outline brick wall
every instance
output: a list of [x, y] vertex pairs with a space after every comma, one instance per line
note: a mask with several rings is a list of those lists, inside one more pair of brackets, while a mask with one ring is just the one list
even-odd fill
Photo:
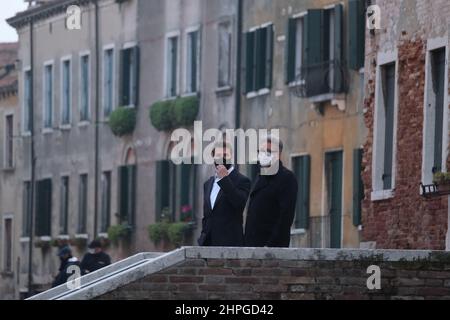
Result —
[[[199, 253], [198, 257], [188, 258], [173, 266], [118, 288], [96, 298], [101, 300], [118, 299], [148, 299], [152, 300], [167, 299], [237, 299], [241, 300], [256, 299], [291, 299], [298, 300], [321, 299], [450, 299], [450, 253], [437, 253], [425, 259], [410, 257], [408, 262], [402, 256], [402, 252], [389, 254], [397, 256], [396, 261], [388, 261], [376, 252], [359, 257], [350, 256], [344, 251], [317, 251], [313, 260], [295, 259], [297, 251], [287, 252], [293, 259], [267, 254], [245, 259], [229, 258], [204, 258], [205, 254]], [[374, 264], [381, 268], [381, 290], [369, 291], [366, 284], [368, 278], [367, 267]], [[334, 257], [326, 257], [331, 253]]]
[[[444, 12], [449, 11], [450, 5], [441, 1], [435, 6], [428, 6], [429, 1], [422, 0], [414, 2], [400, 0], [392, 1], [380, 1], [376, 2], [381, 6], [383, 17], [383, 30], [377, 31], [375, 36], [367, 35], [366, 48], [366, 78], [365, 123], [369, 130], [368, 136], [364, 147], [363, 178], [365, 189], [365, 197], [362, 216], [363, 230], [362, 235], [363, 241], [375, 241], [377, 248], [422, 249], [444, 250], [448, 219], [447, 197], [427, 200], [419, 195], [419, 186], [421, 182], [423, 135], [423, 119], [425, 75], [425, 63], [427, 38], [437, 37], [442, 27], [440, 23], [432, 24], [430, 20], [437, 21], [446, 20]], [[376, 61], [377, 53], [394, 49], [398, 50], [398, 114], [396, 167], [396, 185], [393, 198], [387, 200], [372, 202], [371, 198], [372, 186], [372, 164]], [[399, 10], [403, 14], [391, 17], [390, 12]], [[436, 15], [429, 17], [432, 12]], [[416, 17], [417, 21], [411, 18]]]

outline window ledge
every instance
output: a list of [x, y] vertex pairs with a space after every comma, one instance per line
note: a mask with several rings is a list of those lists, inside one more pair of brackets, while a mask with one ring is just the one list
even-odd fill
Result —
[[50, 242], [52, 240], [51, 236], [41, 236], [37, 238], [41, 241]]
[[187, 92], [181, 95], [181, 97], [193, 97], [198, 95], [198, 91], [194, 92]]
[[75, 234], [74, 238], [75, 237], [77, 239], [88, 239], [88, 234]]
[[60, 130], [70, 130], [72, 126], [70, 125], [72, 124], [63, 124], [61, 125], [60, 126]]
[[233, 87], [229, 86], [224, 86], [216, 88], [215, 93], [218, 95], [230, 95], [233, 91]]
[[60, 234], [62, 235], [58, 235], [57, 238], [57, 239], [62, 240], [69, 240], [70, 238], [70, 236], [66, 234]]
[[371, 201], [380, 201], [390, 199], [394, 197], [394, 190], [392, 189], [390, 190], [383, 190], [375, 191], [371, 193]]
[[28, 237], [21, 237], [19, 241], [22, 243], [29, 242], [30, 240], [30, 238]]
[[82, 120], [84, 121], [80, 121], [78, 124], [78, 127], [85, 127], [90, 125], [90, 121], [86, 120]]
[[31, 137], [31, 132], [29, 131], [25, 131], [27, 132], [22, 132], [22, 137]]
[[53, 133], [53, 129], [51, 128], [45, 128], [42, 130], [42, 134], [44, 134], [44, 135]]
[[306, 229], [292, 229], [290, 234], [292, 235], [290, 236], [295, 235], [302, 235], [306, 234]]
[[251, 99], [257, 97], [267, 95], [270, 93], [270, 89], [268, 88], [262, 88], [264, 89], [260, 89], [260, 90], [247, 93], [246, 96], [247, 99]]
[[98, 236], [99, 237], [101, 238], [108, 239], [108, 233], [99, 233]]
[[15, 171], [15, 167], [13, 166], [11, 167], [5, 167], [3, 168], [3, 172], [6, 172], [7, 173]]

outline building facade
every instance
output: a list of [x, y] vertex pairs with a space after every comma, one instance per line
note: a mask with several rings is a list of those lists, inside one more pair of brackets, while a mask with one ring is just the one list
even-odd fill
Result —
[[[245, 93], [242, 97], [241, 124], [243, 128], [270, 129], [279, 129], [281, 138], [285, 145], [282, 155], [283, 164], [294, 171], [299, 183], [299, 190], [295, 222], [292, 229], [291, 247], [359, 247], [360, 235], [360, 202], [362, 198], [362, 188], [360, 177], [361, 150], [366, 134], [363, 119], [363, 81], [365, 1], [244, 1], [244, 36], [245, 48], [243, 65]], [[247, 173], [252, 176], [252, 169], [249, 165]]]
[[18, 43], [0, 43], [0, 119], [1, 123], [0, 138], [0, 157], [1, 161], [0, 182], [0, 205], [1, 209], [0, 214], [0, 298], [9, 299], [14, 298], [14, 291], [17, 274], [17, 267], [18, 257], [14, 243], [16, 233], [15, 228], [18, 218], [18, 213], [14, 200], [17, 192], [15, 179], [16, 169], [16, 141], [15, 137], [17, 133], [16, 129], [18, 124], [18, 96], [16, 63], [17, 57]]
[[[193, 165], [174, 166], [168, 161], [172, 150], [171, 131], [181, 126], [192, 132], [194, 119], [202, 119], [204, 128], [227, 128], [235, 126], [234, 105], [235, 101], [237, 10], [237, 1], [148, 1], [128, 0], [75, 1], [59, 0], [36, 5], [8, 20], [19, 34], [18, 70], [19, 84], [17, 127], [17, 151], [15, 176], [17, 196], [11, 199], [19, 215], [14, 223], [15, 249], [19, 258], [16, 297], [25, 296], [29, 291], [38, 292], [47, 289], [58, 271], [57, 247], [65, 243], [71, 244], [75, 256], [81, 258], [86, 250], [86, 244], [94, 238], [111, 236], [111, 227], [123, 226], [115, 231], [126, 232], [126, 240], [111, 246], [108, 251], [115, 261], [137, 252], [170, 250], [174, 244], [154, 243], [149, 239], [148, 226], [159, 221], [163, 214], [174, 222], [189, 222], [190, 229], [183, 243], [195, 244], [202, 216], [200, 209], [203, 199], [201, 185], [213, 172], [205, 166]], [[170, 102], [182, 108], [195, 106], [189, 122], [162, 129], [154, 125], [151, 110], [154, 104]], [[129, 132], [119, 134], [112, 129], [119, 120], [118, 131], [130, 115], [136, 120]], [[80, 13], [81, 29], [72, 29], [68, 19]], [[73, 3], [82, 10], [66, 12]]]
[[372, 2], [380, 7], [381, 29], [368, 31], [366, 42], [365, 85], [366, 95], [364, 120], [369, 130], [368, 137], [364, 147], [363, 176], [365, 191], [363, 206], [363, 240], [379, 248], [426, 249], [444, 249], [446, 245], [446, 235], [448, 227], [448, 198], [421, 188], [421, 184], [426, 185], [433, 185], [433, 173], [448, 171], [448, 64], [449, 50], [448, 15], [450, 8], [448, 1], [388, 1], [378, 0]]

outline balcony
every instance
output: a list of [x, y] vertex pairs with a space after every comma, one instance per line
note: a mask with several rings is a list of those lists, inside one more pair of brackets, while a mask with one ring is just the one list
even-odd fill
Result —
[[302, 67], [300, 69], [297, 73], [296, 80], [293, 84], [294, 88], [294, 92], [298, 97], [305, 98], [312, 98], [321, 97], [323, 98], [318, 100], [332, 100], [336, 94], [345, 93], [347, 90], [347, 78], [346, 69], [342, 61], [336, 60], [327, 61]]

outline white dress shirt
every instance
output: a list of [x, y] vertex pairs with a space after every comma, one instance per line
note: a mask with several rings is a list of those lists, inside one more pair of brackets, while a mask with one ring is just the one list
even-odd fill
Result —
[[[215, 179], [211, 192], [210, 196], [211, 208], [212, 209], [214, 208], [215, 202], [219, 193], [221, 188], [220, 187], [217, 182], [221, 180], [221, 178], [218, 178], [216, 174]], [[233, 165], [228, 171], [229, 175], [234, 169]]]

